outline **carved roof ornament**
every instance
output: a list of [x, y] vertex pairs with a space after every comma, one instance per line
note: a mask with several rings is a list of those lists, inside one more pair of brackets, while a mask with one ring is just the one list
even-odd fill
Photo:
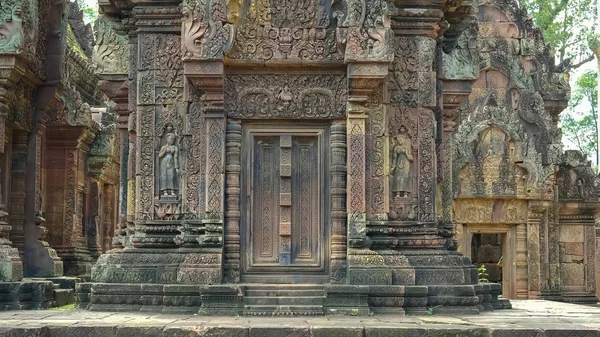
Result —
[[336, 30], [338, 47], [344, 53], [346, 62], [374, 61], [385, 62], [391, 62], [393, 58], [393, 34], [391, 30], [391, 16], [396, 8], [385, 0], [336, 0], [333, 5], [339, 4], [339, 8], [334, 12], [334, 16], [338, 21]]
[[591, 166], [591, 161], [588, 160], [587, 156], [579, 151], [573, 150], [566, 150], [562, 156], [562, 161], [559, 167], [557, 180], [559, 199], [564, 200], [579, 200], [589, 202], [598, 202], [600, 181], [600, 176], [596, 175]]
[[127, 75], [129, 72], [129, 51], [128, 38], [117, 33], [117, 23], [111, 21], [108, 17], [103, 15], [95, 21], [94, 27], [95, 45], [93, 50], [92, 61], [97, 74], [106, 75]]
[[[231, 38], [232, 27], [226, 23], [227, 19], [227, 6], [225, 0], [184, 0], [182, 12], [183, 13], [182, 28], [182, 46], [183, 60], [218, 60], [223, 58], [223, 53], [228, 49]], [[236, 4], [236, 0], [230, 2], [232, 8], [237, 8]]]

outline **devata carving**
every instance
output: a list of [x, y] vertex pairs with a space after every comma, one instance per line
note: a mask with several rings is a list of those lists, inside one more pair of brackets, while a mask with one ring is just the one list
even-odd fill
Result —
[[159, 180], [159, 192], [161, 198], [166, 197], [177, 197], [179, 193], [179, 152], [178, 145], [176, 145], [177, 137], [171, 124], [166, 125], [163, 137], [163, 145], [160, 150], [158, 155], [160, 163]]
[[347, 97], [346, 89], [347, 83], [345, 76], [337, 75], [230, 75], [226, 76], [225, 91], [226, 98], [225, 109], [230, 117], [241, 118], [270, 118], [274, 117], [287, 118], [336, 118], [345, 116], [345, 104]]
[[412, 151], [412, 143], [411, 139], [407, 134], [407, 129], [402, 125], [397, 135], [391, 139], [390, 147], [392, 152], [392, 158], [390, 170], [391, 172], [391, 190], [393, 193], [395, 198], [408, 196], [411, 191], [412, 193], [411, 181], [412, 177], [411, 172], [411, 168], [413, 160]]

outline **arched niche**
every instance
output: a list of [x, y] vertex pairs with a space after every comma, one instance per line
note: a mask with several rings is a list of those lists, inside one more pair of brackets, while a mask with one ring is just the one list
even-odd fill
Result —
[[460, 184], [459, 197], [511, 197], [524, 196], [526, 191], [527, 170], [516, 163], [520, 160], [521, 144], [518, 135], [509, 133], [498, 123], [493, 124], [483, 124], [474, 128], [468, 138], [469, 144], [468, 148], [469, 152], [464, 163], [459, 169], [459, 178]]

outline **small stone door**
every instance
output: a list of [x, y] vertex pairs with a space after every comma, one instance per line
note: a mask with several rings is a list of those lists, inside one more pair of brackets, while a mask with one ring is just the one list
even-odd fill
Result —
[[245, 135], [242, 147], [244, 168], [243, 181], [245, 188], [242, 201], [244, 215], [242, 219], [242, 231], [244, 271], [243, 280], [249, 282], [293, 283], [310, 282], [318, 282], [319, 274], [325, 275], [326, 269], [325, 264], [328, 244], [326, 240], [326, 211], [328, 202], [324, 196], [328, 182], [324, 174], [329, 160], [324, 150], [327, 139], [326, 128], [275, 127], [271, 128], [249, 126], [245, 128]]

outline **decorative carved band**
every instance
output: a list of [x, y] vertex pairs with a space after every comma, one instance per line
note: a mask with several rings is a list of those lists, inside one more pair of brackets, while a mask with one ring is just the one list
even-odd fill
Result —
[[339, 118], [345, 116], [347, 93], [347, 81], [344, 75], [263, 75], [239, 74], [226, 76], [225, 85], [225, 109], [230, 117], [243, 118]]

